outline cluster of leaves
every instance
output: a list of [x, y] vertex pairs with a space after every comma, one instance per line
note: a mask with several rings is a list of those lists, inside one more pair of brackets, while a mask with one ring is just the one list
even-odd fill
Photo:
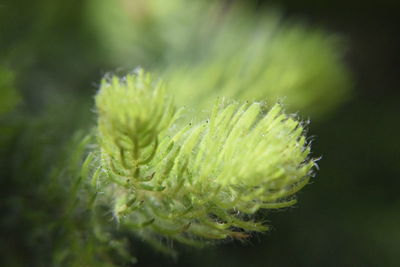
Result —
[[[303, 114], [319, 115], [333, 108], [346, 97], [348, 77], [337, 53], [337, 40], [319, 31], [311, 31], [297, 24], [283, 24], [278, 13], [256, 14], [246, 7], [195, 1], [188, 6], [184, 0], [114, 1], [86, 0], [77, 17], [55, 16], [58, 11], [75, 10], [74, 4], [59, 5], [47, 0], [41, 0], [42, 14], [33, 26], [29, 42], [10, 44], [3, 50], [29, 63], [32, 58], [26, 55], [37, 50], [46, 60], [60, 54], [62, 39], [49, 50], [41, 40], [54, 33], [57, 26], [89, 22], [104, 49], [106, 62], [129, 68], [139, 65], [148, 66], [167, 82], [168, 86], [154, 80], [141, 70], [122, 78], [112, 76], [103, 80], [96, 98], [98, 122], [95, 132], [87, 135], [90, 120], [85, 117], [90, 109], [85, 101], [60, 97], [62, 103], [49, 97], [50, 107], [39, 108], [41, 114], [31, 114], [25, 110], [9, 113], [19, 102], [20, 97], [13, 85], [14, 74], [5, 68], [0, 68], [0, 87], [2, 91], [0, 110], [2, 133], [0, 141], [3, 178], [5, 220], [1, 222], [2, 235], [14, 242], [0, 250], [7, 252], [6, 265], [33, 262], [40, 266], [50, 263], [54, 266], [117, 266], [123, 262], [134, 262], [129, 238], [133, 233], [163, 252], [176, 255], [165, 240], [198, 246], [225, 239], [245, 239], [250, 233], [268, 230], [264, 217], [257, 220], [260, 210], [286, 207], [296, 203], [293, 194], [308, 182], [314, 162], [309, 156], [309, 147], [304, 136], [304, 125], [293, 116], [284, 114], [280, 104], [266, 105], [265, 100], [275, 103], [276, 99], [285, 97], [290, 110], [302, 110]], [[21, 92], [37, 101], [45, 95], [33, 89], [52, 88], [52, 78], [43, 80], [34, 72], [20, 79], [26, 88]], [[51, 68], [62, 75], [85, 72], [75, 67], [78, 56], [69, 57], [70, 50], [64, 50], [64, 67]], [[75, 87], [73, 79], [67, 83], [59, 82], [57, 89]], [[64, 39], [74, 43], [68, 34], [76, 35], [71, 29]], [[76, 129], [82, 129], [84, 134], [80, 133], [70, 140]], [[187, 109], [177, 108], [187, 104]], [[171, 97], [175, 97], [177, 107]]]
[[124, 228], [129, 229], [164, 252], [175, 253], [160, 241], [164, 237], [186, 244], [201, 246], [212, 240], [232, 238], [244, 239], [253, 231], [264, 231], [268, 229], [262, 222], [253, 219], [253, 215], [262, 209], [272, 209], [290, 206], [296, 202], [292, 196], [308, 182], [314, 162], [309, 157], [309, 147], [303, 134], [303, 126], [294, 118], [284, 114], [279, 103], [268, 109], [264, 103], [247, 103], [218, 100], [207, 120], [191, 124], [179, 118], [180, 112], [165, 93], [164, 83], [154, 81], [148, 73], [140, 70], [121, 79], [115, 76], [104, 80], [96, 97], [96, 105], [99, 117], [97, 130], [98, 146], [89, 156], [87, 160], [97, 170], [93, 172], [92, 183], [107, 201], [99, 201], [113, 204], [112, 210], [116, 219]]

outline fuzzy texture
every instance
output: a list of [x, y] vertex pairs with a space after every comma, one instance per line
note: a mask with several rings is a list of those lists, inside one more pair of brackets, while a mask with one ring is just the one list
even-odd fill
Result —
[[275, 104], [269, 110], [264, 103], [246, 103], [217, 101], [208, 119], [197, 124], [183, 123], [177, 120], [179, 113], [165, 93], [164, 84], [154, 82], [149, 75], [140, 70], [122, 79], [115, 77], [104, 80], [95, 99], [99, 117], [97, 131], [101, 163], [93, 178], [94, 183], [113, 204], [113, 214], [122, 227], [130, 229], [165, 253], [173, 251], [159, 241], [163, 236], [185, 244], [201, 246], [212, 240], [231, 238], [244, 239], [251, 232], [268, 230], [262, 221], [256, 221], [253, 215], [262, 209], [274, 209], [294, 205], [293, 194], [307, 184], [315, 161], [309, 159], [310, 150], [305, 138], [302, 124], [290, 116], [284, 114], [280, 104]]

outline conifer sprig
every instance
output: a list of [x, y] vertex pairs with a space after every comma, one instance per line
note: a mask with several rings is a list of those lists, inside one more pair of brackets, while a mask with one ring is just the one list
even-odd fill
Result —
[[169, 248], [158, 241], [166, 237], [185, 244], [201, 246], [211, 241], [229, 238], [245, 239], [250, 232], [268, 230], [262, 221], [255, 220], [253, 215], [261, 209], [277, 209], [295, 204], [293, 195], [308, 182], [314, 162], [310, 157], [310, 148], [306, 141], [302, 124], [293, 117], [285, 114], [280, 104], [275, 104], [269, 109], [265, 103], [252, 103], [217, 101], [208, 119], [199, 123], [183, 125], [176, 120], [179, 114], [171, 99], [166, 96], [164, 86], [161, 82], [155, 83], [149, 74], [140, 70], [121, 79], [116, 77], [103, 81], [96, 97], [96, 105], [98, 112], [98, 122], [97, 131], [101, 163], [95, 175], [104, 174], [97, 186], [112, 202], [113, 214], [122, 227], [129, 229], [163, 251], [171, 252]]

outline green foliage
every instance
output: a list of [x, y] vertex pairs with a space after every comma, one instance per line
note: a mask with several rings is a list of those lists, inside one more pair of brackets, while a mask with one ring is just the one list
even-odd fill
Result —
[[192, 108], [210, 110], [216, 97], [226, 97], [243, 100], [275, 102], [284, 99], [288, 109], [292, 112], [301, 111], [303, 115], [315, 118], [328, 113], [347, 99], [351, 83], [348, 71], [342, 62], [343, 52], [343, 45], [339, 37], [317, 29], [312, 29], [303, 23], [285, 21], [277, 10], [271, 8], [256, 12], [252, 6], [238, 3], [229, 4], [209, 1], [192, 1], [189, 6], [184, 0], [173, 0], [166, 2], [162, 0], [112, 1], [89, 1], [88, 21], [104, 47], [105, 54], [109, 55], [116, 66], [131, 68], [141, 65], [156, 70], [163, 77], [179, 105], [186, 105]]
[[[29, 114], [23, 109], [15, 109], [1, 117], [0, 162], [2, 177], [0, 184], [2, 199], [0, 205], [4, 218], [0, 223], [0, 234], [7, 242], [0, 242], [0, 249], [3, 253], [1, 261], [4, 266], [26, 266], [27, 262], [31, 266], [114, 266], [133, 260], [133, 256], [126, 252], [126, 237], [114, 236], [115, 230], [109, 223], [109, 219], [103, 206], [93, 206], [96, 192], [84, 177], [85, 173], [81, 171], [88, 144], [91, 139], [87, 137], [84, 123], [87, 119], [89, 108], [86, 102], [77, 102], [65, 95], [60, 103], [54, 99], [53, 105], [46, 107], [38, 114]], [[82, 130], [76, 132], [77, 128]]]
[[14, 109], [16, 105], [20, 102], [20, 98], [21, 98], [14, 86], [14, 73], [13, 73], [4, 67], [0, 65], [0, 95], [1, 93], [0, 102], [0, 116]]
[[309, 148], [303, 135], [303, 126], [294, 118], [283, 113], [281, 106], [277, 104], [268, 109], [264, 103], [244, 103], [221, 100], [217, 102], [207, 120], [194, 124], [183, 123], [176, 118], [179, 113], [166, 96], [163, 83], [156, 83], [140, 69], [136, 74], [131, 74], [121, 79], [114, 77], [103, 81], [96, 99], [98, 118], [97, 134], [99, 146], [87, 160], [96, 162], [94, 154], [99, 156], [100, 164], [93, 175], [92, 182], [113, 205], [113, 212], [116, 219], [124, 228], [129, 229], [164, 252], [174, 253], [170, 248], [158, 241], [165, 237], [185, 244], [201, 246], [212, 240], [231, 238], [244, 239], [250, 232], [268, 230], [262, 221], [255, 220], [253, 215], [260, 210], [285, 207], [295, 204], [293, 194], [307, 184], [314, 162], [309, 159]]
[[[119, 1], [87, 1], [76, 17], [70, 11], [61, 17], [53, 15], [65, 9], [75, 10], [75, 3], [60, 6], [43, 0], [45, 16], [39, 16], [27, 41], [5, 46], [12, 51], [11, 61], [23, 61], [29, 67], [33, 58], [24, 56], [33, 52], [51, 73], [43, 76], [39, 67], [21, 78], [26, 98], [32, 98], [30, 103], [40, 114], [12, 114], [5, 118], [10, 135], [0, 143], [6, 147], [2, 154], [2, 169], [12, 178], [1, 188], [11, 188], [15, 194], [5, 194], [6, 221], [2, 226], [3, 232], [18, 233], [11, 258], [20, 260], [24, 254], [40, 266], [50, 262], [53, 266], [115, 266], [134, 261], [130, 236], [136, 235], [163, 252], [176, 255], [169, 242], [176, 242], [200, 247], [220, 240], [233, 239], [243, 240], [253, 233], [269, 230], [262, 211], [291, 206], [296, 202], [294, 194], [308, 183], [314, 165], [304, 133], [304, 125], [293, 116], [285, 114], [277, 99], [285, 98], [289, 109], [317, 116], [337, 106], [347, 95], [348, 77], [340, 61], [337, 38], [296, 24], [283, 23], [278, 13], [270, 11], [267, 15], [255, 13], [246, 6], [216, 4], [196, 1], [188, 5], [183, 0]], [[123, 78], [112, 76], [104, 79], [95, 98], [98, 118], [94, 133], [85, 130], [91, 121], [84, 116], [90, 108], [73, 98], [50, 97], [45, 93], [58, 79], [57, 90], [72, 89], [85, 72], [102, 60], [119, 67], [150, 66], [166, 83], [156, 81], [142, 69]], [[12, 87], [13, 74], [0, 68], [1, 85], [6, 105], [0, 104], [0, 113], [11, 111], [19, 99]], [[75, 43], [84, 56], [94, 54], [96, 58], [76, 69], [78, 55], [70, 58], [69, 42]], [[58, 25], [65, 25], [68, 34], [58, 36], [50, 50], [43, 46], [41, 40], [53, 34]], [[93, 42], [85, 43], [91, 36], [93, 28], [104, 53], [99, 53]], [[80, 37], [76, 40], [69, 37], [75, 34], [74, 27], [83, 21], [90, 22], [80, 27]], [[51, 108], [39, 107], [45, 97]], [[52, 68], [64, 59], [62, 67]], [[83, 133], [76, 134], [76, 129], [83, 129]], [[9, 30], [10, 37], [18, 31]]]
[[[141, 236], [161, 249], [180, 248], [173, 240], [182, 236], [195, 245], [205, 245], [213, 239], [192, 234], [192, 224], [172, 225], [172, 218], [164, 219], [143, 210], [150, 200], [169, 212], [169, 206], [150, 198], [152, 191], [140, 188], [131, 194], [110, 178], [105, 153], [100, 153], [101, 138], [83, 138], [88, 132], [83, 130], [94, 125], [90, 111], [93, 105], [88, 101], [101, 71], [122, 68], [129, 71], [139, 65], [151, 70], [166, 81], [165, 102], [171, 101], [168, 96], [174, 95], [177, 106], [187, 106], [176, 118], [169, 127], [154, 128], [149, 146], [141, 148], [143, 159], [148, 158], [155, 147], [155, 137], [166, 142], [182, 131], [182, 136], [175, 139], [171, 149], [180, 149], [170, 162], [158, 152], [167, 150], [159, 140], [153, 159], [149, 163], [140, 165], [140, 175], [151, 180], [140, 185], [149, 185], [168, 202], [165, 193], [168, 188], [156, 187], [156, 159], [175, 165], [178, 157], [196, 159], [188, 162], [187, 169], [196, 171], [195, 178], [210, 171], [201, 167], [206, 164], [223, 168], [227, 161], [222, 161], [219, 150], [226, 152], [218, 134], [212, 151], [206, 146], [212, 107], [219, 114], [231, 106], [233, 118], [253, 105], [241, 101], [269, 102], [260, 106], [260, 116], [266, 116], [276, 99], [282, 99], [286, 110], [310, 117], [313, 122], [312, 132], [319, 137], [312, 151], [325, 156], [319, 180], [302, 195], [300, 207], [286, 212], [259, 211], [250, 215], [239, 213], [239, 219], [265, 227], [272, 221], [276, 231], [265, 236], [257, 235], [254, 246], [228, 245], [199, 250], [188, 249], [179, 259], [179, 266], [346, 266], [351, 262], [353, 266], [399, 266], [398, 247], [400, 241], [398, 188], [400, 175], [398, 165], [400, 147], [397, 138], [398, 97], [396, 68], [397, 20], [396, 6], [383, 1], [379, 7], [356, 1], [333, 1], [329, 3], [312, 1], [272, 1], [284, 6], [282, 13], [268, 7], [247, 6], [248, 2], [267, 2], [271, 1], [143, 0], [91, 0], [69, 1], [37, 0], [4, 0], [0, 5], [0, 86], [0, 211], [0, 266], [128, 266], [133, 254], [139, 257], [139, 266], [157, 266], [166, 259], [157, 256], [132, 234]], [[346, 59], [356, 73], [357, 97], [341, 110], [340, 105], [349, 95], [348, 75], [342, 62], [343, 50], [341, 38], [319, 28], [334, 29], [346, 38], [351, 49]], [[198, 141], [193, 151], [185, 154], [181, 147], [200, 125]], [[253, 231], [227, 227], [231, 232], [218, 230], [219, 235], [242, 239]], [[127, 198], [139, 192], [145, 200], [137, 210], [126, 209]], [[228, 214], [227, 221], [210, 212], [209, 221], [214, 225], [232, 225], [234, 212]], [[247, 159], [235, 157], [233, 177]], [[214, 105], [218, 97], [230, 97], [241, 102], [221, 100]], [[172, 182], [177, 171], [173, 168], [166, 178]], [[161, 230], [155, 229], [160, 220], [166, 222]], [[84, 161], [88, 148], [94, 152]], [[185, 192], [188, 182], [176, 192]], [[304, 23], [303, 17], [311, 19], [310, 24]], [[140, 115], [146, 122], [151, 116]], [[173, 212], [180, 208], [171, 203]], [[191, 221], [184, 214], [181, 221]], [[137, 199], [130, 208], [141, 203]], [[92, 181], [83, 177], [98, 177]], [[132, 221], [139, 215], [142, 221]], [[289, 197], [276, 202], [293, 200]], [[77, 128], [85, 131], [76, 134]], [[270, 159], [256, 166], [269, 163]], [[147, 105], [140, 108], [148, 111]]]
[[232, 97], [236, 99], [259, 101], [267, 100], [272, 102], [284, 99], [286, 104], [291, 111], [299, 111], [314, 118], [327, 113], [344, 101], [347, 97], [350, 81], [347, 70], [341, 65], [339, 57], [336, 53], [339, 42], [337, 38], [318, 31], [311, 31], [302, 26], [282, 25], [276, 17], [261, 19], [256, 22], [250, 22], [244, 26], [235, 20], [236, 15], [226, 19], [220, 31], [208, 33], [211, 40], [202, 48], [205, 50], [196, 62], [187, 62], [175, 64], [167, 70], [165, 76], [168, 83], [177, 95], [179, 103], [188, 103], [199, 108], [209, 108], [214, 98], [219, 96]]

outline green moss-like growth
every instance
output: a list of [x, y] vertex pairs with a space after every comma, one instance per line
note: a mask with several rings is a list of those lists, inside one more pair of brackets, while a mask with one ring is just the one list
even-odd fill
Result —
[[267, 226], [252, 217], [260, 209], [273, 209], [290, 206], [296, 202], [292, 195], [307, 183], [314, 163], [309, 157], [309, 147], [303, 134], [303, 126], [294, 118], [283, 113], [281, 105], [276, 104], [269, 108], [263, 103], [247, 103], [218, 100], [207, 120], [192, 124], [179, 119], [177, 109], [166, 95], [163, 83], [153, 81], [149, 75], [140, 70], [121, 79], [114, 77], [103, 81], [95, 100], [98, 113], [97, 137], [99, 146], [91, 155], [89, 161], [97, 154], [100, 161], [92, 181], [99, 191], [105, 193], [102, 197], [112, 204], [113, 215], [123, 228], [129, 229], [165, 252], [173, 252], [159, 241], [163, 236], [185, 244], [201, 246], [212, 240], [231, 238], [245, 239], [250, 231], [267, 231]]

